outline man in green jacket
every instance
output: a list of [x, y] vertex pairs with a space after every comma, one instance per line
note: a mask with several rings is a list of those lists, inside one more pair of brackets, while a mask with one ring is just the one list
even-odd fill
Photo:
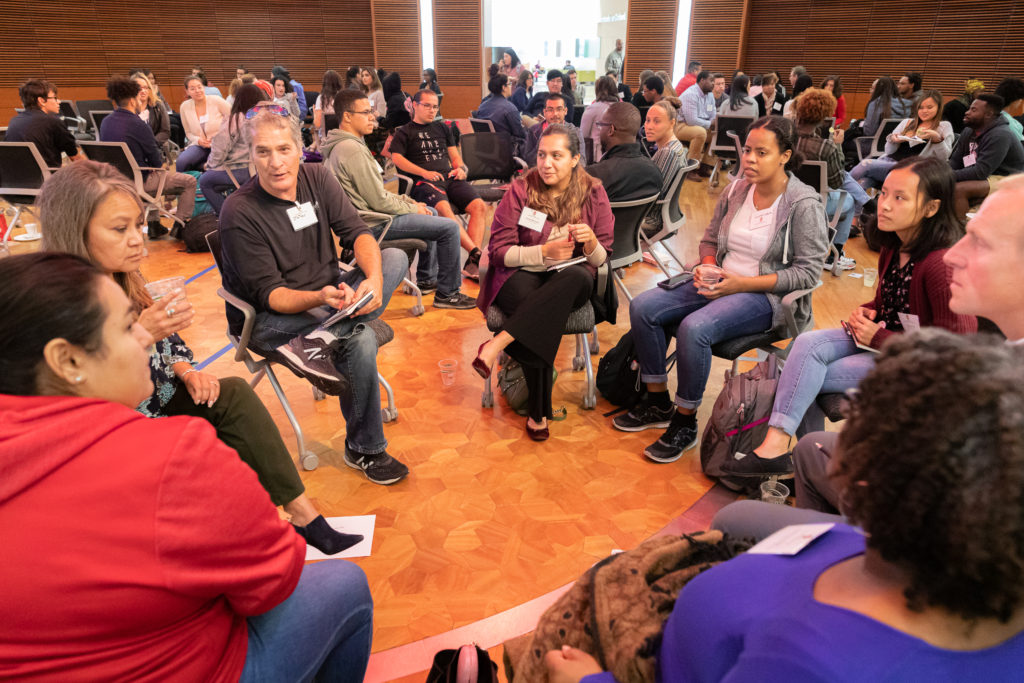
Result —
[[[470, 309], [475, 307], [475, 299], [461, 293], [460, 246], [460, 227], [454, 220], [437, 216], [434, 210], [405, 196], [389, 192], [384, 188], [381, 168], [373, 158], [363, 138], [377, 125], [372, 106], [364, 92], [346, 88], [337, 94], [333, 108], [339, 119], [339, 128], [328, 131], [324, 146], [327, 167], [337, 178], [356, 209], [392, 216], [392, 222], [387, 234], [392, 238], [414, 238], [426, 241], [430, 246], [428, 252], [420, 252], [417, 270], [417, 283], [422, 292], [436, 289], [433, 305], [437, 308]], [[384, 225], [380, 220], [374, 226], [372, 217], [367, 218], [371, 230], [378, 236]]]

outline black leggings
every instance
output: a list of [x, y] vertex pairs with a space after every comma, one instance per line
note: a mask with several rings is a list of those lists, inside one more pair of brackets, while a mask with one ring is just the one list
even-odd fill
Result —
[[553, 365], [569, 314], [589, 300], [594, 286], [594, 277], [586, 266], [574, 265], [560, 271], [539, 273], [517, 270], [501, 287], [494, 302], [506, 317], [504, 328], [515, 340], [505, 349], [507, 353], [522, 365], [529, 394], [529, 415], [535, 422], [552, 417], [551, 397], [553, 385]]

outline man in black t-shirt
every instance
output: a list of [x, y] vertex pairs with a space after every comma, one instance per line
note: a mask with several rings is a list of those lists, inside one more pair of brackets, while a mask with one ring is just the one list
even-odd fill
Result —
[[22, 85], [18, 93], [26, 110], [12, 118], [9, 124], [5, 139], [9, 142], [33, 142], [47, 166], [51, 168], [59, 168], [62, 162], [61, 153], [65, 154], [74, 161], [85, 158], [79, 151], [74, 137], [68, 130], [59, 116], [60, 101], [57, 95], [57, 87], [44, 80], [32, 79]]
[[460, 242], [470, 255], [462, 273], [473, 279], [477, 279], [478, 265], [481, 252], [479, 248], [484, 233], [485, 205], [471, 184], [466, 181], [468, 170], [461, 159], [452, 130], [444, 121], [434, 119], [438, 110], [438, 96], [432, 91], [424, 88], [413, 96], [413, 120], [396, 130], [391, 141], [390, 152], [396, 167], [413, 178], [414, 186], [410, 194], [413, 199], [435, 208], [440, 216], [457, 219], [452, 205], [469, 215], [468, 227], [460, 232]]

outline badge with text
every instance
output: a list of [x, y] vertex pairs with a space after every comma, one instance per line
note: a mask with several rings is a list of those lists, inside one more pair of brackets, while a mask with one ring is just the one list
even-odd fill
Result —
[[976, 164], [976, 153], [971, 153], [963, 157], [963, 164], [964, 168], [970, 167]]
[[773, 105], [773, 111], [779, 111], [783, 109], [783, 105], [779, 102], [775, 102]]
[[309, 201], [301, 204], [296, 203], [296, 205], [287, 209], [287, 213], [294, 230], [298, 231], [310, 226], [318, 223], [318, 218], [313, 206]]
[[521, 226], [542, 233], [545, 222], [547, 218], [547, 214], [532, 209], [528, 207], [524, 207], [518, 223]]
[[916, 315], [902, 312], [898, 312], [898, 318], [903, 328], [904, 332], [911, 333], [919, 331], [921, 327], [919, 317]]

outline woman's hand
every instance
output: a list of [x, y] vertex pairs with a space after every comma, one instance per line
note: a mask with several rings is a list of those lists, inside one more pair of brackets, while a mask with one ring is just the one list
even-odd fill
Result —
[[181, 378], [195, 404], [198, 405], [205, 403], [210, 408], [220, 396], [220, 386], [218, 378], [211, 374], [199, 371], [186, 371]]
[[545, 657], [545, 667], [547, 671], [549, 683], [578, 683], [583, 677], [593, 674], [603, 673], [603, 670], [595, 658], [581, 650], [565, 645], [559, 650], [550, 650]]
[[832, 139], [834, 143], [838, 145], [842, 145], [844, 140], [845, 135], [845, 131], [843, 129], [836, 127], [832, 134]]
[[716, 284], [706, 288], [698, 288], [698, 293], [702, 294], [706, 299], [713, 300], [731, 294], [739, 293], [747, 291], [747, 282], [748, 278], [738, 275], [722, 270], [722, 279]]
[[585, 224], [581, 223], [579, 224], [571, 224], [566, 226], [574, 241], [584, 244], [584, 251], [591, 254], [597, 246], [598, 240], [591, 227]]
[[556, 261], [562, 261], [570, 258], [576, 246], [574, 240], [563, 240], [562, 239], [546, 242], [542, 247], [542, 254], [545, 259]]
[[198, 140], [199, 145], [205, 148], [210, 148], [212, 144], [210, 138], [203, 137]]
[[873, 339], [878, 330], [884, 327], [884, 323], [876, 324], [874, 321], [877, 315], [877, 311], [863, 307], [859, 307], [852, 312], [848, 322], [848, 326], [853, 333], [856, 341], [865, 346], [870, 346]]
[[184, 294], [180, 290], [168, 294], [140, 313], [138, 322], [152, 335], [155, 341], [161, 340], [189, 326], [194, 316], [192, 304], [186, 299], [178, 300], [178, 296]]
[[942, 142], [942, 136], [936, 130], [930, 129], [918, 129], [916, 136], [928, 142]]

